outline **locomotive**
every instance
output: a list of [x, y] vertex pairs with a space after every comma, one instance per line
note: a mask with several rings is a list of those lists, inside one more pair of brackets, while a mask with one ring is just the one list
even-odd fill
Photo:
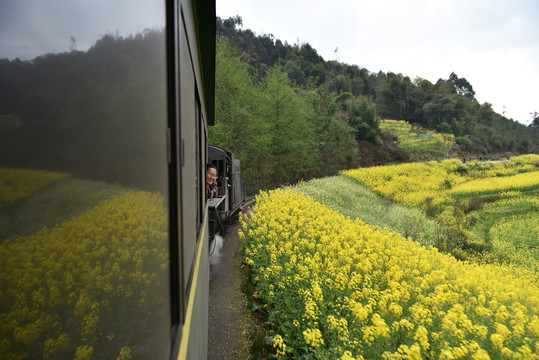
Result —
[[221, 147], [214, 145], [209, 145], [208, 152], [209, 164], [213, 165], [217, 171], [217, 183], [218, 197], [209, 200], [209, 207], [210, 211], [209, 223], [210, 245], [211, 245], [215, 234], [223, 231], [225, 223], [244, 206], [246, 196], [245, 181], [241, 171], [240, 160], [236, 158], [233, 153]]
[[[208, 325], [210, 205], [204, 194], [206, 163], [215, 161], [221, 170], [222, 203], [213, 207], [218, 215], [211, 223], [221, 222], [238, 209], [242, 190], [234, 155], [223, 149], [208, 146], [208, 127], [214, 124], [215, 40], [215, 0], [121, 0], [113, 2], [62, 1], [51, 4], [31, 0], [23, 3], [9, 0], [2, 3], [3, 31], [13, 44], [0, 50], [0, 263], [3, 269], [0, 276], [0, 350], [6, 358], [33, 359], [207, 359]], [[225, 157], [209, 160], [208, 153], [220, 152]]]

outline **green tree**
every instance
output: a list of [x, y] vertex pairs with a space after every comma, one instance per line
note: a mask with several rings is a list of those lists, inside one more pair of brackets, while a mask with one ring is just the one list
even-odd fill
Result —
[[462, 95], [470, 100], [475, 100], [475, 92], [471, 84], [464, 78], [459, 78], [453, 71], [449, 77], [449, 81], [452, 85], [452, 93], [454, 93]]
[[[515, 150], [523, 152], [537, 149], [537, 126], [526, 127], [495, 113], [489, 104], [478, 104], [473, 87], [465, 78], [460, 78], [453, 72], [448, 79], [440, 79], [434, 84], [419, 77], [412, 82], [409, 77], [389, 72], [371, 73], [366, 69], [336, 61], [325, 61], [310, 44], [286, 44], [268, 34], [257, 35], [249, 29], [243, 30], [240, 17], [225, 20], [217, 19], [218, 38], [228, 38], [238, 47], [234, 54], [248, 70], [241, 70], [242, 77], [250, 77], [238, 98], [244, 97], [245, 103], [228, 99], [216, 101], [232, 108], [221, 111], [231, 130], [219, 140], [239, 149], [249, 160], [244, 160], [244, 170], [253, 171], [245, 165], [254, 164], [257, 184], [268, 186], [334, 172], [339, 167], [344, 168], [354, 163], [358, 141], [378, 142], [378, 117], [406, 120], [430, 129], [452, 133], [458, 138], [462, 148], [475, 152]], [[221, 96], [228, 97], [235, 92], [224, 89]], [[242, 139], [248, 139], [249, 146], [242, 145]], [[225, 73], [236, 71], [231, 66]], [[245, 135], [244, 131], [258, 135]], [[301, 134], [297, 139], [293, 134]], [[238, 126], [231, 127], [236, 121]]]
[[262, 92], [263, 100], [261, 104], [262, 110], [261, 116], [268, 128], [268, 133], [271, 137], [269, 154], [272, 156], [267, 160], [273, 170], [273, 180], [280, 185], [309, 175], [312, 170], [314, 150], [314, 144], [312, 131], [307, 121], [306, 103], [295, 92], [287, 75], [280, 66], [275, 66], [269, 70], [262, 84]]
[[351, 90], [351, 81], [349, 76], [339, 75], [338, 74], [335, 80], [335, 87], [338, 94], [340, 94], [344, 92], [350, 92]]
[[355, 98], [347, 102], [346, 106], [350, 120], [350, 125], [354, 130], [354, 134], [357, 140], [365, 140], [373, 142], [379, 141], [379, 135], [380, 131], [379, 124], [379, 120], [376, 114], [376, 105], [366, 97], [361, 96], [356, 99]]
[[411, 80], [407, 77], [402, 77], [402, 75], [391, 75], [385, 83], [381, 91], [381, 95], [378, 102], [380, 106], [380, 112], [385, 118], [409, 120], [410, 116], [410, 104], [412, 85]]
[[531, 121], [530, 127], [537, 128], [539, 128], [539, 112], [535, 111], [533, 113], [529, 113], [532, 115], [532, 123]]
[[270, 147], [271, 138], [269, 132], [268, 124], [262, 121], [260, 114], [260, 104], [262, 100], [262, 95], [250, 71], [251, 67], [237, 55], [237, 51], [227, 39], [217, 42], [216, 64], [215, 107], [215, 126], [209, 127], [209, 142], [226, 148], [231, 151], [242, 161], [242, 165], [246, 172], [246, 180], [251, 187], [264, 187], [263, 178], [268, 171], [264, 161]]
[[336, 99], [331, 91], [330, 93], [328, 84], [319, 87], [314, 86], [312, 82], [310, 88], [304, 94], [309, 105], [308, 110], [308, 120], [313, 130], [315, 143], [317, 148], [316, 157], [316, 176], [327, 176], [335, 174], [341, 170], [358, 166], [359, 162], [359, 157], [358, 153], [359, 147], [354, 135], [354, 130], [349, 124], [348, 115], [340, 104], [348, 100], [353, 99], [353, 95], [349, 93], [344, 93]]

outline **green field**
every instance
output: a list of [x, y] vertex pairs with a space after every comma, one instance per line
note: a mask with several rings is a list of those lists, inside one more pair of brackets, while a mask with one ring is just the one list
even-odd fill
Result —
[[440, 159], [447, 155], [450, 150], [456, 146], [455, 137], [451, 134], [439, 133], [432, 130], [425, 130], [421, 128], [413, 128], [411, 124], [403, 120], [387, 120], [381, 120], [380, 127], [382, 131], [389, 131], [398, 137], [398, 146], [402, 149], [410, 153], [430, 155], [433, 158]]
[[358, 218], [366, 223], [400, 233], [405, 237], [410, 237], [414, 240], [426, 246], [434, 246], [441, 230], [437, 224], [418, 209], [392, 202], [380, 196], [368, 188], [345, 176], [337, 176], [313, 180], [289, 188], [299, 191], [352, 219]]

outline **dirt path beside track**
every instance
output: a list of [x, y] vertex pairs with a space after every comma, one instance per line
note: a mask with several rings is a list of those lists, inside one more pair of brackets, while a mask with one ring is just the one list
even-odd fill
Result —
[[247, 297], [242, 291], [242, 243], [238, 235], [238, 230], [241, 226], [237, 217], [227, 224], [224, 239], [216, 238], [216, 248], [210, 258], [210, 287], [209, 310], [209, 333], [208, 360], [252, 359], [251, 346], [253, 338], [262, 331], [258, 320], [254, 318], [249, 308], [249, 303]]

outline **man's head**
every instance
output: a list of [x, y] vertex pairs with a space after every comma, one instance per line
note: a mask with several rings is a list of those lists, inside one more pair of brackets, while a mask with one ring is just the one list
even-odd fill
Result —
[[217, 177], [217, 172], [216, 167], [210, 164], [211, 165], [207, 165], [206, 180], [207, 184], [211, 185], [216, 179]]

